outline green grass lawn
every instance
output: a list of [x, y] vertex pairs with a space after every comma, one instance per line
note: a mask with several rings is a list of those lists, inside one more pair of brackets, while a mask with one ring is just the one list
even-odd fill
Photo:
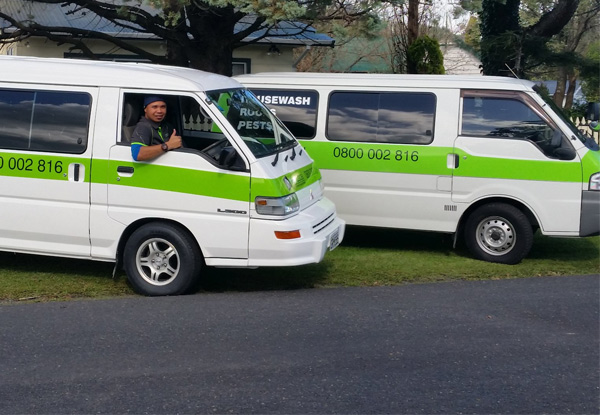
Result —
[[[520, 264], [512, 266], [488, 263], [472, 259], [463, 246], [452, 247], [452, 237], [442, 234], [371, 228], [348, 227], [345, 239], [340, 247], [328, 254], [322, 263], [291, 268], [227, 269], [204, 269], [203, 278], [195, 292], [249, 291], [339, 286], [370, 286], [457, 280], [471, 280], [545, 276], [591, 274], [600, 273], [600, 237], [584, 238], [548, 238], [537, 234], [532, 251]], [[112, 278], [113, 264], [89, 261], [6, 253], [0, 253], [0, 302], [65, 300], [83, 298], [100, 298], [135, 295], [128, 285], [124, 273], [120, 271]]]

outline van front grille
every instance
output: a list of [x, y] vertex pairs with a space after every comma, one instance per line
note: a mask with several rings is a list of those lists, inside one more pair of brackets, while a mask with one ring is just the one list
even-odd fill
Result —
[[333, 213], [322, 221], [317, 224], [313, 226], [313, 230], [314, 234], [317, 234], [331, 224], [335, 219], [335, 213]]

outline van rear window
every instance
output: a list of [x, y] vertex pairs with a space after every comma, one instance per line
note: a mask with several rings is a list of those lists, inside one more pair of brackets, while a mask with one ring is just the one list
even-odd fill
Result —
[[295, 137], [302, 139], [310, 139], [315, 137], [316, 124], [317, 120], [318, 92], [314, 91], [255, 89], [253, 87], [252, 91], [262, 103], [275, 112], [276, 116], [281, 120]]
[[434, 121], [436, 98], [434, 94], [426, 93], [401, 92], [397, 93], [362, 92], [335, 92], [330, 95], [327, 125], [327, 139], [335, 141], [370, 142], [410, 144], [428, 144], [433, 141]]
[[74, 92], [16, 90], [0, 90], [0, 148], [11, 149], [78, 154], [85, 152], [87, 144], [91, 98], [88, 93]]

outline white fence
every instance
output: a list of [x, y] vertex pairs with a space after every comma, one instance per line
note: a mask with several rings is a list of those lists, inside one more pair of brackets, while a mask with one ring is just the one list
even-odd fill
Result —
[[[194, 113], [190, 113], [186, 111], [183, 115], [184, 127], [186, 130], [205, 131], [211, 131], [212, 127], [212, 120], [204, 116], [198, 112]], [[570, 119], [578, 129], [588, 134], [594, 138], [596, 142], [600, 143], [600, 132], [592, 130], [589, 126], [590, 121], [588, 121], [584, 118], [575, 117]]]
[[589, 127], [590, 121], [588, 121], [584, 118], [580, 118], [576, 117], [577, 118], [571, 118], [571, 120], [577, 128], [585, 133], [586, 133], [593, 137], [597, 143], [600, 143], [600, 132], [598, 131], [594, 131]]

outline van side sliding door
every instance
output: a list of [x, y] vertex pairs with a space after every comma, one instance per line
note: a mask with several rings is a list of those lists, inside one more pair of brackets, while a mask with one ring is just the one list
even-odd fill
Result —
[[90, 201], [90, 171], [91, 149], [89, 132], [94, 121], [94, 110], [98, 89], [69, 87], [60, 90], [53, 86], [44, 86], [36, 89], [5, 86], [0, 86], [0, 201], [2, 208], [0, 219], [0, 248], [4, 250], [81, 257], [90, 257], [89, 221]]

